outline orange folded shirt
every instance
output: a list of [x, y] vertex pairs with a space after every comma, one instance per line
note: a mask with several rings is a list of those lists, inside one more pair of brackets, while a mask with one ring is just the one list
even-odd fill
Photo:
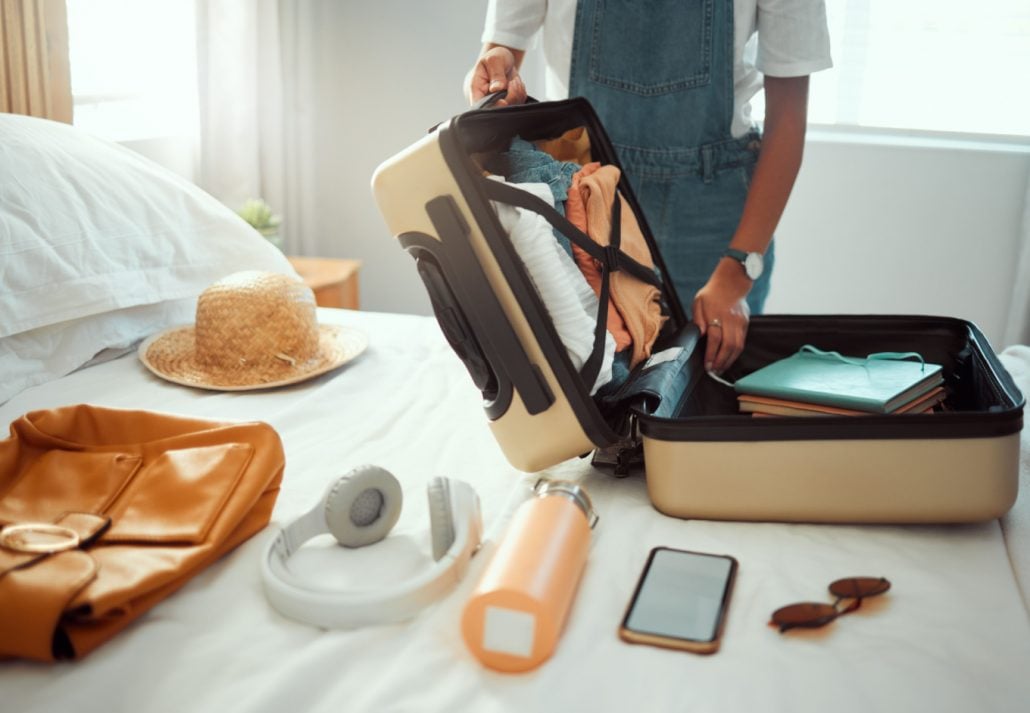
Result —
[[[583, 178], [596, 172], [601, 166], [600, 162], [587, 163], [579, 172], [573, 174], [571, 187], [569, 188], [565, 208], [567, 219], [580, 230], [589, 235], [586, 205], [580, 187]], [[632, 344], [632, 338], [613, 302], [609, 299], [606, 327], [614, 339], [617, 352], [621, 352]], [[573, 243], [573, 252], [577, 265], [596, 294], [600, 295], [601, 277], [600, 266], [583, 250]]]
[[[620, 250], [645, 267], [653, 268], [653, 260], [634, 213], [623, 197], [616, 192], [621, 170], [611, 165], [589, 164], [573, 176], [573, 184], [565, 207], [568, 220], [582, 230], [582, 218], [585, 213], [585, 232], [595, 242], [603, 246], [608, 245], [611, 231], [611, 207], [617, 195], [621, 202], [621, 237]], [[630, 364], [631, 368], [648, 357], [666, 317], [661, 314], [659, 290], [624, 271], [617, 271], [610, 275], [610, 304], [621, 318], [621, 328], [609, 309], [608, 328], [612, 333], [619, 351], [625, 348], [625, 334], [629, 335], [633, 348]], [[596, 294], [600, 294], [601, 276], [601, 265], [583, 250], [573, 245], [574, 258]]]

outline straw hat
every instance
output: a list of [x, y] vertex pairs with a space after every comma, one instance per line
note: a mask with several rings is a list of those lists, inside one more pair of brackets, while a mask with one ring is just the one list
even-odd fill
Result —
[[179, 384], [215, 390], [230, 391], [268, 388], [299, 382], [333, 370], [359, 355], [368, 346], [364, 333], [350, 328], [317, 324], [314, 296], [310, 288], [294, 277], [269, 272], [245, 271], [230, 275], [214, 283], [201, 294], [197, 304], [195, 325], [174, 327], [147, 338], [137, 351], [143, 364], [158, 376]]

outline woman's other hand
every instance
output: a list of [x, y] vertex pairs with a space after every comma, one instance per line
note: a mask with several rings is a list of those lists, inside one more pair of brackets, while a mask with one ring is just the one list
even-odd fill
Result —
[[720, 374], [732, 365], [742, 352], [745, 344], [750, 316], [750, 310], [745, 299], [751, 287], [751, 282], [734, 260], [723, 258], [719, 263], [709, 280], [696, 295], [693, 304], [693, 319], [707, 340], [704, 362], [706, 370]]
[[524, 52], [497, 45], [487, 45], [469, 75], [467, 93], [471, 105], [485, 96], [503, 90], [507, 90], [507, 96], [495, 104], [499, 106], [524, 103], [527, 95], [525, 86], [519, 72]]

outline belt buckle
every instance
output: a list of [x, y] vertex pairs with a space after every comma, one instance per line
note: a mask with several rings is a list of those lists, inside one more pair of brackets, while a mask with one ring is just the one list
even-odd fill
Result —
[[30, 522], [10, 525], [0, 528], [0, 547], [17, 552], [32, 554], [52, 554], [76, 548], [80, 545], [80, 537], [77, 531], [70, 528], [54, 524]]

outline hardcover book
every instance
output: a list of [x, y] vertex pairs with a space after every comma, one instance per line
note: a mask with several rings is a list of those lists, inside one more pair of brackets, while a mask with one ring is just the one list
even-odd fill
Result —
[[[853, 409], [848, 409], [805, 402], [742, 394], [738, 397], [739, 411], [759, 415], [812, 416], [839, 415], [849, 416], [860, 415], [869, 415], [869, 412]], [[942, 386], [938, 386], [897, 408], [893, 413], [930, 413], [945, 399], [947, 394]]]
[[754, 395], [854, 410], [867, 413], [890, 413], [940, 385], [943, 381], [941, 365], [897, 358], [904, 355], [872, 355], [867, 358], [844, 357], [834, 352], [822, 352], [809, 347], [757, 370], [737, 380], [733, 386], [738, 394]]

